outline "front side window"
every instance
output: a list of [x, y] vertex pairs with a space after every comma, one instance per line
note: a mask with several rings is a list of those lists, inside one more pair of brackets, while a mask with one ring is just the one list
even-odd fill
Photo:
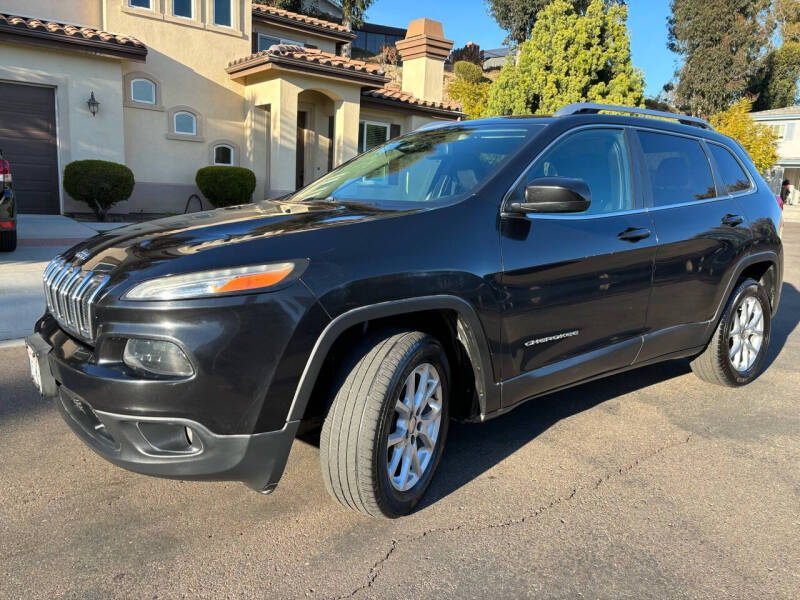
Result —
[[230, 27], [232, 26], [232, 0], [214, 0], [213, 8], [214, 16], [214, 24], [219, 26]]
[[695, 139], [666, 134], [639, 131], [638, 133], [644, 155], [647, 176], [655, 207], [691, 202], [716, 197], [714, 181], [708, 159], [699, 142]]
[[292, 200], [299, 201], [319, 200], [359, 202], [366, 204], [430, 203], [455, 201], [471, 192], [499, 169], [526, 143], [541, 131], [542, 125], [518, 124], [506, 124], [491, 126], [475, 126], [468, 123], [413, 133], [393, 140], [369, 151], [319, 179], [295, 194]]
[[155, 105], [156, 101], [156, 87], [154, 83], [146, 79], [133, 79], [131, 82], [131, 98], [133, 101], [147, 104]]
[[378, 146], [389, 140], [390, 130], [390, 126], [384, 123], [368, 122], [362, 121], [359, 125], [359, 135], [358, 152], [361, 153]]
[[591, 193], [591, 203], [589, 208], [584, 214], [598, 214], [613, 213], [633, 209], [633, 197], [631, 185], [631, 170], [624, 130], [603, 128], [577, 132], [558, 142], [541, 156], [527, 174], [525, 185], [529, 184], [536, 179], [546, 177], [560, 177], [580, 179], [587, 184]]
[[214, 149], [214, 165], [227, 166], [234, 166], [234, 149], [228, 145], [217, 145]]
[[137, 8], [151, 9], [151, 0], [128, 0], [128, 4], [132, 7]]
[[708, 147], [716, 162], [720, 172], [723, 184], [727, 193], [731, 194], [748, 190], [751, 188], [751, 183], [749, 178], [739, 162], [729, 150], [717, 144], [709, 143]]
[[191, 19], [193, 16], [193, 0], [173, 0], [173, 15], [179, 17], [187, 18]]
[[187, 112], [179, 112], [174, 115], [174, 132], [178, 134], [187, 135], [197, 135], [197, 119], [194, 114]]

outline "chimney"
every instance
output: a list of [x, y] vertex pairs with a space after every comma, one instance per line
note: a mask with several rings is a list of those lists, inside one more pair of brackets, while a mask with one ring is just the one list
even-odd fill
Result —
[[396, 46], [403, 63], [402, 90], [408, 92], [422, 100], [436, 102], [441, 102], [443, 98], [444, 61], [448, 56], [453, 45], [453, 41], [444, 38], [442, 23], [425, 18], [412, 21], [409, 25], [405, 39], [397, 42]]

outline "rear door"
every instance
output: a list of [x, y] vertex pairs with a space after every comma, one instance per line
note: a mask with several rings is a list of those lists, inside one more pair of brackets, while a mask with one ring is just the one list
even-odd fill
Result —
[[[739, 258], [750, 237], [749, 225], [734, 196], [729, 194], [722, 181], [715, 181], [708, 143], [698, 138], [652, 130], [637, 130], [637, 136], [640, 144], [647, 199], [658, 237], [658, 245], [647, 324], [648, 333], [638, 361], [642, 361], [705, 344], [709, 322], [718, 308], [730, 270]], [[743, 185], [749, 189], [753, 183], [748, 179]]]
[[643, 206], [638, 179], [629, 150], [626, 128], [594, 126], [573, 131], [553, 143], [534, 163], [507, 200], [513, 201], [530, 181], [545, 176], [584, 179], [591, 191], [591, 206], [585, 214], [502, 214], [501, 219], [501, 245], [504, 269], [502, 282], [505, 304], [501, 317], [503, 341], [503, 407], [509, 406], [534, 395], [633, 363], [641, 345], [655, 253], [655, 237], [649, 216]]

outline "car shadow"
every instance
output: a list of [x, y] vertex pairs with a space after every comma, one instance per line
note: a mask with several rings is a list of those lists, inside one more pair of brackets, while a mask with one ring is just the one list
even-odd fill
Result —
[[791, 334], [800, 322], [800, 293], [793, 284], [783, 283], [781, 297], [778, 312], [771, 324], [770, 342], [765, 363], [765, 368], [771, 366], [782, 350]]
[[452, 422], [448, 436], [447, 444], [435, 477], [418, 509], [426, 507], [449, 495], [496, 465], [563, 419], [590, 409], [609, 400], [664, 381], [687, 374], [691, 370], [686, 360], [677, 360], [657, 364], [592, 382], [531, 400], [507, 414], [482, 424], [464, 424]]

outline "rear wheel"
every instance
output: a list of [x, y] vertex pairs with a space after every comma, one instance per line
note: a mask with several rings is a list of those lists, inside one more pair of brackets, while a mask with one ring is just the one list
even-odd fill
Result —
[[769, 342], [771, 321], [771, 308], [767, 293], [763, 286], [754, 280], [746, 279], [739, 284], [732, 295], [709, 344], [705, 351], [691, 362], [692, 371], [703, 380], [720, 385], [731, 386], [740, 386], [748, 384], [759, 375], [763, 367]]
[[0, 232], [0, 251], [6, 252], [10, 252], [15, 250], [17, 246], [17, 234], [16, 230], [12, 231], [8, 231]]
[[449, 369], [444, 350], [436, 339], [422, 332], [409, 331], [381, 335], [365, 344], [354, 357], [353, 365], [338, 389], [323, 426], [320, 442], [320, 456], [322, 473], [328, 492], [342, 504], [370, 516], [398, 517], [409, 513], [424, 495], [438, 464], [448, 431]]

